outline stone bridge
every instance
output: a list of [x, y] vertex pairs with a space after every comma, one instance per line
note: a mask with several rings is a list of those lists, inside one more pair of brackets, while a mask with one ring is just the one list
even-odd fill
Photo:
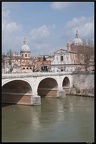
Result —
[[69, 90], [70, 90], [71, 87], [73, 87], [73, 76], [72, 72], [34, 72], [32, 73], [16, 73], [6, 74], [2, 74], [2, 102], [5, 103], [25, 104], [28, 105], [40, 105], [41, 103], [41, 97], [47, 97], [62, 98], [66, 97], [66, 89]]

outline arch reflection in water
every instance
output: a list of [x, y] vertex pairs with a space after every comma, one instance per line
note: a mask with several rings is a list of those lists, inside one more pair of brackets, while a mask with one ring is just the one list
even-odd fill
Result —
[[5, 142], [56, 142], [79, 142], [94, 141], [94, 100], [93, 98], [89, 98], [70, 96], [68, 96], [64, 99], [46, 98], [42, 98], [42, 105], [38, 106], [34, 106], [12, 105], [6, 106], [2, 108], [2, 141]]

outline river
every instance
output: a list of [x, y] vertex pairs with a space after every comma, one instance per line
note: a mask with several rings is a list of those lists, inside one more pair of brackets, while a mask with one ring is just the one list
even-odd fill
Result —
[[15, 105], [3, 104], [2, 107], [2, 142], [94, 142], [94, 98], [89, 97], [73, 96], [67, 96], [67, 97], [63, 99], [51, 98], [42, 98], [41, 101], [41, 105], [39, 106], [35, 106]]

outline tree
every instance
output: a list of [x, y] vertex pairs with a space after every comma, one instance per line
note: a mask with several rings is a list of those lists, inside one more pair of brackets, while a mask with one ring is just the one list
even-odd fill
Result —
[[12, 72], [13, 69], [12, 64], [13, 51], [10, 49], [7, 51], [7, 55], [9, 58], [9, 60], [10, 70], [8, 71]]
[[16, 57], [18, 54], [19, 53], [15, 51], [14, 53]]
[[44, 55], [43, 57], [43, 61], [46, 61], [46, 59]]
[[88, 46], [93, 47], [94, 47], [94, 45], [93, 40], [88, 40], [87, 44], [88, 42]]
[[85, 47], [84, 52], [84, 59], [85, 67], [86, 71], [89, 65], [89, 61], [91, 57], [93, 54], [93, 48], [89, 47]]
[[82, 39], [83, 43], [83, 45], [87, 45], [87, 41], [84, 39]]
[[7, 52], [7, 56], [12, 57], [13, 56], [13, 52], [10, 48]]
[[94, 50], [91, 39], [89, 42], [89, 39], [87, 43], [87, 41], [84, 41], [83, 45], [79, 46], [81, 45], [77, 46], [77, 54], [83, 54], [84, 56], [84, 60], [85, 67], [86, 71], [89, 65], [89, 62], [91, 57], [94, 53]]

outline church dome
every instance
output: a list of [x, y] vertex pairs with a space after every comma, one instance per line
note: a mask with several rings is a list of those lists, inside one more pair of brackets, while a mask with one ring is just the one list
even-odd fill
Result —
[[73, 40], [73, 44], [76, 45], [83, 45], [83, 40], [82, 42], [81, 38], [78, 37], [78, 30], [76, 33], [75, 39]]
[[22, 46], [20, 50], [21, 51], [30, 51], [30, 49], [28, 45], [26, 44]]
[[20, 50], [21, 51], [30, 51], [30, 50], [29, 46], [28, 46], [26, 41], [24, 37], [23, 45]]

